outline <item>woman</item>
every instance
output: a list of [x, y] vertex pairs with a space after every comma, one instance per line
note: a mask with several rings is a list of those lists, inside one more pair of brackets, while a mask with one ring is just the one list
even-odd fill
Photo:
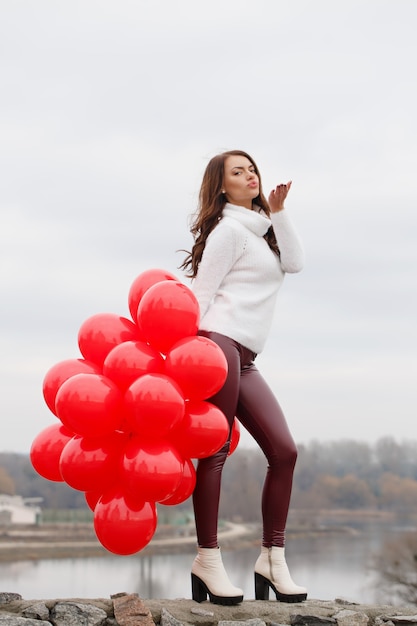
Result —
[[263, 194], [259, 172], [253, 159], [244, 151], [228, 151], [216, 156], [208, 163], [200, 189], [199, 208], [191, 228], [195, 244], [181, 266], [192, 280], [193, 290], [199, 302], [201, 316], [199, 333], [215, 342], [222, 348], [228, 363], [228, 375], [224, 386], [210, 401], [223, 411], [230, 425], [229, 439], [220, 451], [211, 457], [199, 460], [193, 500], [198, 546], [198, 552], [192, 567], [192, 596], [198, 603], [209, 597], [211, 602], [221, 604], [237, 604], [243, 600], [243, 592], [231, 583], [224, 568], [217, 540], [218, 515], [222, 469], [228, 454], [233, 421], [235, 415], [261, 447], [269, 463], [262, 495], [263, 532], [261, 553], [255, 565], [255, 599], [269, 599], [269, 587], [275, 592], [277, 600], [288, 602], [302, 601], [307, 597], [306, 589], [293, 583], [286, 564], [284, 551], [285, 531], [297, 451], [280, 406], [254, 364], [255, 356], [262, 351], [272, 320], [276, 296], [286, 272], [293, 273], [302, 270], [303, 250], [284, 208], [284, 203], [292, 183], [277, 185], [267, 201]]

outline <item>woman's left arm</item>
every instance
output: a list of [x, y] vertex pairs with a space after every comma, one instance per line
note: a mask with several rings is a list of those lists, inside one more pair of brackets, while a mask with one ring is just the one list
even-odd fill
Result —
[[268, 200], [271, 211], [271, 219], [280, 252], [280, 259], [282, 270], [288, 273], [297, 273], [303, 268], [304, 262], [304, 250], [300, 239], [285, 209], [284, 203], [292, 184], [291, 181], [286, 184], [278, 185], [271, 193]]

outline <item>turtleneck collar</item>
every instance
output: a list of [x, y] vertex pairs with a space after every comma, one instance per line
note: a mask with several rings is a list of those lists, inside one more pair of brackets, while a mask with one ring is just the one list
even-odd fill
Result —
[[256, 210], [250, 210], [242, 206], [227, 203], [223, 210], [223, 217], [228, 217], [235, 219], [258, 236], [263, 237], [267, 232], [271, 226], [271, 220], [265, 215], [260, 213]]

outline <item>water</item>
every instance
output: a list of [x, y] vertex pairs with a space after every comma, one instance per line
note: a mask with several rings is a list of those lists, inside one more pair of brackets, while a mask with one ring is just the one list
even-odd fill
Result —
[[[143, 598], [191, 598], [190, 569], [194, 553], [148, 556], [140, 554], [128, 557], [114, 556], [95, 558], [20, 561], [13, 563], [0, 563], [0, 590], [18, 593], [25, 599], [68, 598], [72, 597], [87, 598], [107, 597], [118, 592], [137, 593]], [[340, 533], [310, 538], [290, 539], [287, 544], [287, 559], [295, 582], [308, 588], [309, 599], [333, 600], [339, 598], [361, 603], [377, 603], [381, 601], [374, 586], [374, 575], [369, 566], [372, 554], [381, 546], [388, 530], [369, 525], [356, 533]], [[232, 551], [223, 551], [223, 559], [230, 577], [234, 584], [242, 588], [246, 599], [254, 599], [253, 568], [259, 552], [258, 547]]]

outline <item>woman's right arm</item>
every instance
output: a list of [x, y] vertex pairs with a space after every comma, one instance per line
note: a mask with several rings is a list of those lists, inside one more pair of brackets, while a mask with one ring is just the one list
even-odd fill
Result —
[[280, 262], [283, 271], [287, 273], [296, 273], [302, 270], [304, 263], [304, 251], [302, 243], [294, 226], [286, 210], [270, 214], [280, 253]]
[[292, 185], [292, 180], [285, 184], [279, 184], [271, 192], [269, 196], [268, 201], [271, 211], [271, 219], [280, 252], [280, 261], [282, 270], [287, 273], [297, 273], [303, 268], [304, 262], [304, 252], [302, 243], [285, 209], [284, 204]]

